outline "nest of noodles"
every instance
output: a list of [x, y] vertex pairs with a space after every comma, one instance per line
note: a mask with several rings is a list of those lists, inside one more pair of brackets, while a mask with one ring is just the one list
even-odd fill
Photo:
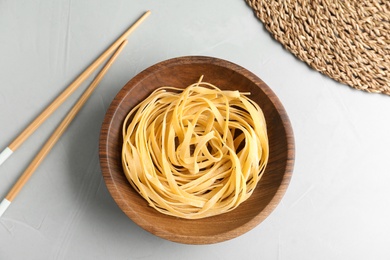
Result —
[[189, 219], [197, 219], [221, 214], [233, 210], [250, 197], [257, 184], [261, 178], [267, 164], [269, 152], [266, 124], [262, 110], [257, 104], [248, 98], [248, 93], [223, 90], [207, 82], [202, 82], [202, 78], [197, 82], [184, 89], [168, 87], [159, 88], [129, 112], [123, 125], [122, 165], [127, 179], [151, 207], [164, 214]]

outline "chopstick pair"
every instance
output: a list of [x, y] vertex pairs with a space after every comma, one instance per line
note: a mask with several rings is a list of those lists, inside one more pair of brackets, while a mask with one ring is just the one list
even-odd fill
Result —
[[0, 153], [0, 165], [11, 156], [28, 137], [55, 111], [81, 84], [88, 77], [115, 51], [115, 52], [107, 62], [99, 73], [85, 91], [57, 128], [46, 142], [42, 148], [18, 180], [5, 197], [0, 204], [0, 217], [1, 217], [40, 164], [67, 128], [76, 115], [88, 99], [123, 49], [126, 46], [127, 42], [126, 38], [150, 15], [150, 11], [147, 11], [124, 33], [98, 58], [73, 82], [37, 117], [34, 120], [21, 134]]

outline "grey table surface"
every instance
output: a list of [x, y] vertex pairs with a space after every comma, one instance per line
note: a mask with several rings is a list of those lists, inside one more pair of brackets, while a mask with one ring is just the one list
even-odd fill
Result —
[[[390, 259], [390, 163], [390, 101], [388, 96], [362, 92], [341, 84], [315, 71], [297, 59], [273, 39], [243, 0], [151, 1], [97, 0], [20, 1], [0, 0], [0, 149], [5, 148], [21, 130], [147, 9], [153, 13], [129, 38], [129, 44], [66, 132], [0, 220], [0, 259], [243, 259]], [[240, 237], [218, 244], [198, 246], [170, 242], [152, 235], [134, 224], [119, 208], [111, 197], [103, 181], [98, 156], [98, 142], [101, 123], [111, 101], [124, 84], [142, 70], [162, 60], [185, 55], [201, 55], [217, 57], [239, 64], [256, 74], [270, 86], [280, 99], [288, 113], [294, 130], [296, 145], [296, 160], [292, 181], [281, 203], [263, 223]], [[83, 91], [79, 90], [22, 145], [0, 168], [0, 199], [4, 196], [37, 153], [44, 142]]]

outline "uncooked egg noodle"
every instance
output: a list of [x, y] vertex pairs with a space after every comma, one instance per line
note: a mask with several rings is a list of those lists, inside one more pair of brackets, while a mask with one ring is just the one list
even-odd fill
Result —
[[212, 84], [202, 81], [202, 76], [199, 81], [183, 89], [166, 86], [159, 88], [130, 111], [123, 124], [122, 162], [125, 175], [131, 184], [148, 203], [151, 207], [164, 214], [189, 219], [197, 219], [217, 215], [233, 210], [250, 197], [263, 174], [268, 160], [269, 150], [265, 118], [259, 105], [247, 97], [250, 93], [242, 93], [238, 91], [222, 90]]

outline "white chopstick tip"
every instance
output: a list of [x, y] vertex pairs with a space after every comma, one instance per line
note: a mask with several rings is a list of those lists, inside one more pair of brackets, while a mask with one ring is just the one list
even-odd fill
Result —
[[0, 165], [6, 161], [11, 155], [14, 152], [8, 147], [6, 147], [0, 154]]
[[5, 198], [4, 198], [0, 204], [0, 217], [2, 216], [7, 209], [11, 203], [10, 201]]

